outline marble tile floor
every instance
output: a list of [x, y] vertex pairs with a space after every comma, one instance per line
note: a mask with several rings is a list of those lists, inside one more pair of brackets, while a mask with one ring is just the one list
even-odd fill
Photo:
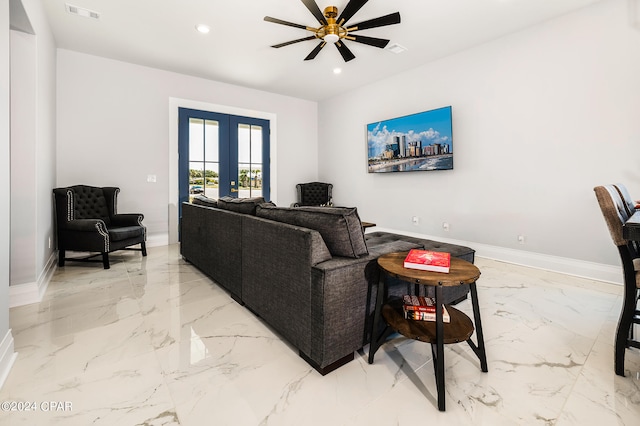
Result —
[[[103, 270], [100, 264], [70, 264], [57, 270], [42, 303], [14, 308], [9, 313], [18, 358], [0, 393], [0, 401], [15, 402], [11, 407], [3, 403], [0, 418], [1, 425], [237, 425], [407, 425], [411, 424], [490, 425], [640, 425], [640, 351], [627, 350], [626, 378], [613, 373], [613, 337], [621, 303], [622, 287], [478, 258], [476, 262], [482, 273], [478, 288], [490, 372], [482, 374], [477, 360], [466, 343], [445, 346], [447, 412], [438, 412], [430, 345], [398, 337], [389, 341], [377, 352], [374, 365], [367, 364], [368, 346], [356, 355], [356, 360], [323, 377], [305, 363], [291, 346], [203, 274], [180, 258], [178, 246], [150, 248], [146, 259], [137, 252], [114, 253], [111, 270]], [[464, 301], [460, 308], [470, 313], [470, 302]], [[19, 405], [22, 411], [4, 411]]]

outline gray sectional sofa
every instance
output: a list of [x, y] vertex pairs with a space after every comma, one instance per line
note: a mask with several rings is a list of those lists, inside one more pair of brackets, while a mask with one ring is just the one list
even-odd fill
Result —
[[[474, 250], [460, 246], [384, 232], [364, 233], [356, 209], [323, 207], [281, 208], [260, 199], [230, 199], [211, 200], [199, 195], [192, 203], [183, 203], [181, 223], [181, 255], [208, 275], [218, 284], [226, 289], [235, 300], [251, 310], [296, 348], [302, 358], [323, 375], [352, 360], [356, 351], [368, 343], [379, 275], [376, 260], [382, 254], [416, 248], [450, 252], [454, 256], [474, 262]], [[446, 303], [465, 297], [469, 288], [458, 288], [445, 293]], [[408, 291], [406, 283], [390, 282], [389, 293], [400, 295]]]

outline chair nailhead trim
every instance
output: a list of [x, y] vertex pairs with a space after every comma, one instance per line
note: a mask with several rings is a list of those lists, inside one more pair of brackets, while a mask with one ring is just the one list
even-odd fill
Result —
[[67, 190], [67, 221], [70, 221], [74, 219], [73, 215], [74, 211], [73, 204], [73, 193], [71, 190]]
[[96, 222], [96, 228], [99, 233], [103, 236], [105, 244], [105, 252], [109, 253], [109, 236], [104, 223], [104, 222], [100, 220]]

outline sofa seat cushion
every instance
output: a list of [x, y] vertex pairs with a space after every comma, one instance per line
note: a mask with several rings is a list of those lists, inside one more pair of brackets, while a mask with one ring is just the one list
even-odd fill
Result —
[[257, 216], [276, 221], [316, 230], [320, 233], [332, 256], [340, 256], [352, 258], [356, 258], [367, 255], [368, 251], [361, 222], [356, 208], [336, 207], [306, 207], [290, 208], [261, 205], [256, 210]]
[[[370, 249], [374, 247], [388, 244], [392, 242], [414, 243], [417, 247], [426, 250], [441, 252], [448, 252], [453, 256], [474, 263], [475, 257], [475, 250], [464, 246], [443, 242], [414, 237], [386, 232], [371, 232], [366, 234], [366, 238], [367, 244]], [[408, 251], [409, 248], [396, 250], [399, 251]]]
[[127, 227], [110, 228], [108, 231], [111, 241], [121, 241], [145, 235], [144, 234], [144, 228], [141, 226], [125, 226]]
[[399, 240], [395, 241], [383, 241], [385, 242], [373, 241], [367, 239], [367, 244], [370, 254], [374, 255], [376, 258], [382, 255], [395, 252], [408, 251], [415, 248], [422, 248], [421, 244], [413, 242]]
[[261, 204], [266, 202], [263, 197], [244, 198], [234, 198], [226, 196], [219, 199], [217, 203], [218, 208], [244, 214], [256, 215], [256, 207]]

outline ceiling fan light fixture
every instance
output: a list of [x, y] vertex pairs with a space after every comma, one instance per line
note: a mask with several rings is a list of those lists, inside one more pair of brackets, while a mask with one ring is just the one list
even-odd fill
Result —
[[328, 33], [330, 34], [326, 34], [323, 38], [323, 40], [327, 43], [335, 44], [340, 38], [337, 34]]

